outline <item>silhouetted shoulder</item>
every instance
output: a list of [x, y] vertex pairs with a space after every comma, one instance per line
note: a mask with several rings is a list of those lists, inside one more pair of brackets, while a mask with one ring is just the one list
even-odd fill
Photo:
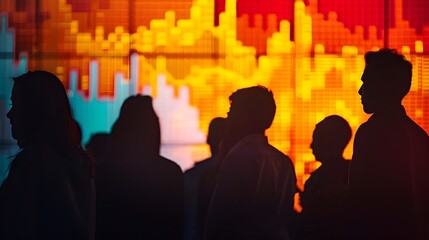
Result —
[[272, 145], [268, 145], [268, 146], [274, 155], [286, 162], [292, 166], [290, 167], [293, 167], [293, 163], [291, 159], [285, 154], [273, 146]]
[[[173, 161], [161, 156], [159, 156], [156, 163], [153, 163], [152, 168], [147, 170], [152, 173], [150, 174], [154, 175], [154, 179], [159, 179], [156, 180], [165, 184], [160, 184], [167, 188], [175, 188], [174, 191], [181, 190], [180, 193], [176, 193], [181, 195], [183, 194], [184, 182], [184, 175], [179, 165], [174, 162]], [[165, 191], [173, 191], [172, 189], [165, 189]]]
[[377, 128], [375, 128], [373, 123], [366, 122], [362, 124], [358, 127], [358, 128], [356, 132], [355, 138], [358, 139], [362, 136], [369, 135], [367, 134], [374, 133], [372, 130], [377, 130]]
[[420, 126], [416, 123], [410, 118], [407, 115], [407, 120], [409, 123], [410, 128], [418, 135], [424, 138], [428, 138], [428, 142], [429, 140], [429, 136], [427, 132]]
[[356, 132], [355, 138], [355, 144], [358, 143], [358, 144], [367, 143], [375, 141], [378, 141], [375, 139], [385, 139], [387, 134], [386, 130], [388, 126], [383, 127], [385, 128], [379, 128], [380, 124], [381, 123], [376, 120], [371, 120], [372, 116], [368, 121], [364, 123], [359, 126]]
[[193, 174], [193, 172], [198, 172], [198, 173], [202, 170], [212, 167], [215, 163], [216, 158], [215, 157], [211, 157], [206, 159], [205, 159], [195, 163], [193, 167], [185, 171], [185, 174]]
[[377, 121], [373, 121], [374, 117], [375, 116], [371, 116], [367, 121], [363, 123], [358, 127], [357, 131], [369, 131], [366, 129], [370, 129], [375, 127], [377, 123]]
[[181, 174], [182, 174], [182, 171], [179, 165], [173, 161], [169, 159], [162, 156], [159, 156], [159, 160], [160, 164], [166, 168], [171, 169], [169, 170], [177, 172]]
[[280, 151], [268, 143], [267, 138], [262, 135], [249, 135], [241, 140], [233, 147], [224, 161], [223, 165], [235, 166], [235, 168], [242, 168], [244, 167], [249, 170], [253, 169], [254, 171], [263, 164], [266, 164], [262, 162], [281, 164], [277, 167], [282, 166], [282, 168], [290, 168], [290, 170], [293, 170], [293, 164], [290, 158]]

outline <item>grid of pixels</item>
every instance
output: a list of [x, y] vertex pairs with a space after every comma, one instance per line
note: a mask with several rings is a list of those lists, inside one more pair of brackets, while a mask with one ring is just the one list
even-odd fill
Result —
[[[362, 110], [357, 91], [360, 85], [360, 76], [364, 66], [363, 55], [366, 51], [387, 46], [399, 49], [413, 63], [414, 71], [412, 90], [404, 102], [410, 116], [429, 132], [429, 106], [427, 102], [429, 95], [429, 21], [423, 13], [428, 11], [429, 5], [422, 0], [394, 0], [386, 10], [382, 0], [329, 1], [325, 0], [283, 1], [280, 6], [279, 1], [235, 0], [154, 1], [142, 0], [61, 0], [57, 1], [41, 0], [12, 0], [0, 2], [0, 12], [7, 14], [8, 28], [15, 32], [15, 54], [28, 54], [28, 69], [42, 68], [58, 74], [66, 86], [70, 86], [72, 72], [78, 74], [77, 91], [88, 95], [92, 80], [97, 80], [97, 96], [99, 101], [113, 101], [116, 90], [115, 80], [119, 72], [124, 80], [135, 81], [137, 92], [145, 92], [149, 88], [154, 97], [161, 95], [159, 85], [160, 75], [165, 76], [168, 89], [172, 88], [176, 97], [184, 86], [188, 90], [189, 105], [198, 109], [198, 129], [206, 133], [211, 118], [218, 116], [225, 116], [229, 106], [228, 96], [238, 88], [261, 84], [271, 88], [274, 92], [278, 107], [278, 112], [268, 135], [272, 143], [294, 160], [299, 183], [303, 183], [316, 165], [309, 146], [315, 124], [329, 114], [338, 114], [348, 120], [354, 132], [367, 117]], [[90, 66], [97, 65], [97, 79], [92, 79]], [[352, 150], [350, 143], [345, 155], [350, 159]], [[385, 18], [389, 21], [386, 29]], [[86, 119], [77, 119], [84, 123]]]

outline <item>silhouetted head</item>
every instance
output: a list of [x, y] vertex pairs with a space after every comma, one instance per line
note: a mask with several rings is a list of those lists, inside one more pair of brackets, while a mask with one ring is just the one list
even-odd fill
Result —
[[364, 82], [359, 90], [363, 106], [365, 112], [370, 114], [381, 110], [393, 105], [400, 105], [402, 100], [410, 90], [412, 74], [412, 64], [406, 60], [404, 56], [400, 54], [395, 50], [391, 49], [382, 49], [376, 52], [371, 51], [366, 53], [365, 56], [366, 66], [361, 79]]
[[252, 87], [240, 89], [235, 92], [229, 97], [231, 105], [228, 114], [228, 120], [230, 125], [235, 128], [241, 129], [242, 132], [246, 134], [259, 133], [264, 133], [271, 125], [275, 115], [276, 110], [276, 106], [272, 91], [262, 86], [256, 86]]
[[216, 155], [219, 151], [219, 146], [222, 139], [225, 133], [226, 125], [226, 119], [221, 117], [216, 117], [218, 118], [215, 118], [210, 122], [207, 139], [207, 144], [211, 145], [210, 146], [211, 154], [212, 156]]
[[119, 117], [112, 128], [112, 138], [114, 146], [121, 150], [131, 152], [137, 155], [141, 154], [145, 155], [150, 154], [159, 154], [160, 148], [160, 127], [159, 120], [152, 106], [152, 98], [149, 96], [135, 95], [137, 96], [131, 96], [125, 100], [121, 108]]
[[109, 143], [110, 139], [110, 134], [106, 133], [96, 133], [98, 134], [93, 134], [90, 139], [86, 145], [86, 150], [90, 153], [91, 153], [97, 162], [98, 164], [101, 159], [99, 157], [103, 155], [109, 148], [110, 147]]
[[12, 107], [7, 116], [10, 120], [12, 128], [12, 137], [18, 141], [18, 145], [22, 148], [31, 144], [40, 143], [49, 144], [58, 148], [66, 149], [76, 145], [78, 134], [78, 127], [73, 119], [69, 103], [64, 86], [60, 80], [53, 74], [45, 71], [30, 71], [14, 79], [14, 84], [11, 95]]
[[351, 128], [347, 121], [343, 118], [337, 115], [332, 115], [327, 117], [316, 125], [315, 129], [313, 133], [313, 138], [312, 142], [310, 146], [316, 159], [317, 160], [325, 164], [328, 161], [341, 159], [344, 150], [351, 138], [352, 132]]

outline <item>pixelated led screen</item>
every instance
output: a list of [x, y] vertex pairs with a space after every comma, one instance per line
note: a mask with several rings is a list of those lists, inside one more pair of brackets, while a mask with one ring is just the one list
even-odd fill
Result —
[[[271, 143], [293, 159], [300, 186], [317, 165], [309, 147], [315, 124], [328, 115], [337, 114], [348, 120], [354, 132], [368, 117], [363, 111], [357, 92], [361, 83], [360, 77], [364, 66], [363, 54], [369, 50], [376, 50], [385, 46], [396, 48], [413, 63], [413, 82], [411, 91], [404, 101], [408, 114], [429, 132], [429, 15], [429, 0], [309, 0], [305, 1], [283, 0], [161, 0], [157, 1], [141, 0], [9, 0], [0, 2], [1, 23], [0, 36], [0, 122], [2, 142], [12, 142], [9, 123], [4, 116], [9, 109], [11, 78], [29, 70], [44, 69], [57, 74], [66, 86], [75, 116], [83, 130], [83, 143], [87, 141], [93, 133], [109, 131], [125, 98], [131, 94], [141, 93], [153, 95], [155, 108], [161, 120], [163, 154], [179, 163], [183, 169], [210, 155], [205, 140], [209, 122], [213, 117], [225, 117], [229, 107], [228, 96], [237, 89], [261, 84], [273, 90], [278, 108], [274, 123], [267, 133]], [[351, 158], [352, 148], [350, 142], [344, 157]]]

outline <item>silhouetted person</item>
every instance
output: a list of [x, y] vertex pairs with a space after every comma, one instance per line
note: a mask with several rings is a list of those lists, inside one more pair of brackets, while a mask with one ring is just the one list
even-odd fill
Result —
[[184, 213], [183, 206], [183, 173], [177, 164], [160, 156], [160, 127], [158, 118], [152, 106], [152, 97], [138, 95], [129, 97], [122, 106], [119, 117], [112, 128], [110, 150], [107, 158], [100, 165], [97, 172], [97, 239], [181, 239], [183, 235], [183, 217]]
[[82, 129], [79, 123], [74, 119], [73, 118], [73, 122], [75, 126], [75, 130], [73, 136], [74, 134], [73, 138], [75, 142], [75, 143], [77, 146], [81, 146], [82, 142]]
[[293, 207], [296, 179], [292, 162], [288, 157], [269, 144], [265, 135], [265, 130], [269, 128], [275, 115], [276, 107], [272, 92], [261, 86], [239, 89], [230, 96], [231, 104], [227, 119], [228, 127], [221, 145], [220, 159], [221, 163], [210, 205], [205, 230], [205, 239], [288, 239], [288, 226]]
[[89, 154], [93, 157], [97, 165], [102, 164], [100, 161], [101, 161], [107, 157], [103, 155], [107, 153], [108, 153], [107, 149], [110, 149], [110, 134], [106, 133], [96, 133], [98, 134], [93, 134], [90, 139], [86, 145], [86, 149]]
[[202, 185], [200, 180], [201, 176], [212, 170], [215, 164], [216, 158], [219, 152], [219, 145], [224, 134], [226, 126], [226, 118], [217, 117], [210, 122], [207, 139], [207, 144], [209, 144], [211, 155], [210, 157], [202, 161], [196, 163], [193, 168], [190, 169], [185, 172], [185, 214], [186, 218], [185, 231], [185, 240], [202, 239], [203, 237], [204, 227], [207, 208], [208, 204], [204, 208], [200, 204], [200, 188], [205, 188], [204, 183]]
[[354, 150], [350, 170], [350, 184], [353, 207], [353, 216], [355, 231], [350, 235], [367, 239], [428, 239], [429, 195], [429, 135], [409, 117], [401, 104], [402, 100], [408, 93], [411, 85], [412, 71], [412, 64], [394, 50], [388, 49], [382, 49], [376, 52], [368, 52], [365, 56], [366, 66], [361, 79], [363, 83], [359, 91], [364, 111], [372, 115], [357, 131], [354, 143]]
[[352, 131], [350, 126], [345, 119], [337, 115], [332, 115], [327, 117], [316, 125], [313, 135], [313, 139], [310, 146], [317, 161], [323, 164], [315, 171], [314, 171], [304, 185], [304, 190], [300, 195], [300, 200], [303, 210], [301, 214], [300, 239], [338, 239], [341, 233], [340, 228], [345, 219], [342, 219], [341, 213], [344, 201], [348, 193], [348, 183], [349, 161], [345, 160], [343, 156], [344, 150], [351, 139]]
[[92, 167], [89, 157], [79, 146], [79, 137], [78, 126], [73, 119], [70, 107], [64, 87], [59, 79], [53, 74], [43, 71], [31, 71], [14, 79], [14, 84], [11, 95], [12, 107], [7, 116], [10, 120], [13, 138], [16, 139], [21, 150], [12, 161], [7, 179], [3, 182], [0, 192], [0, 239], [4, 240], [13, 239], [93, 239], [91, 227], [95, 217], [92, 213], [91, 202], [93, 200]]

